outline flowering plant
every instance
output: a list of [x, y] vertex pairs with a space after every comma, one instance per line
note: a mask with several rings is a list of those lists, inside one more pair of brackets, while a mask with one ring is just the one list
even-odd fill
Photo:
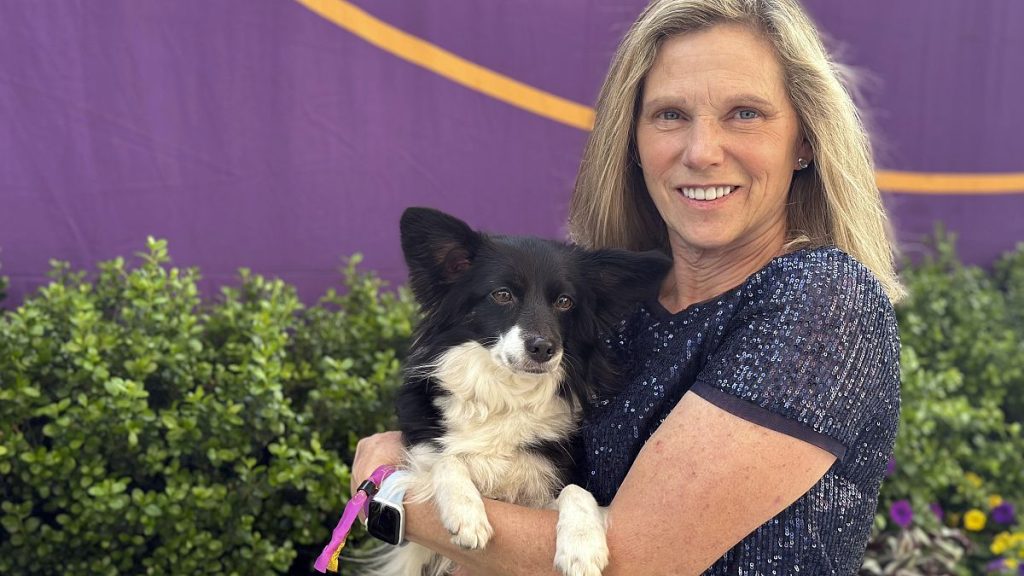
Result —
[[989, 517], [992, 521], [991, 531], [1002, 530], [993, 535], [987, 550], [995, 556], [985, 564], [986, 572], [997, 574], [1003, 574], [1024, 575], [1024, 526], [1016, 525], [1016, 510], [1013, 503], [1007, 502], [997, 495], [989, 496], [988, 504], [990, 508]]
[[877, 514], [872, 539], [868, 546], [863, 564], [859, 572], [860, 576], [883, 576], [897, 574], [901, 576], [948, 575], [966, 576], [972, 573], [965, 564], [965, 558], [973, 544], [962, 530], [944, 525], [936, 515], [931, 513], [915, 514], [910, 500], [899, 500], [891, 503], [888, 508], [888, 514]]
[[[886, 574], [979, 574], [1024, 576], [1024, 526], [1019, 521], [1015, 503], [988, 491], [986, 481], [977, 473], [969, 472], [964, 475], [960, 484], [946, 499], [953, 506], [946, 510], [937, 501], [927, 505], [915, 505], [910, 498], [890, 501], [876, 519], [875, 533], [860, 574], [867, 576]], [[890, 476], [896, 474], [899, 467], [892, 460], [886, 473]]]

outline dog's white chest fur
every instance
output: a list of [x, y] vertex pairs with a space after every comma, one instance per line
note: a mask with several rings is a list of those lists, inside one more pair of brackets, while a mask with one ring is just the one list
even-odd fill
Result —
[[576, 424], [570, 402], [557, 394], [561, 371], [542, 374], [517, 374], [494, 360], [492, 351], [473, 341], [451, 349], [440, 358], [433, 375], [450, 394], [438, 398], [436, 402], [444, 420], [446, 432], [439, 440], [440, 451], [414, 449], [410, 455], [419, 468], [432, 468], [435, 459], [442, 456], [458, 458], [466, 467], [472, 480], [483, 496], [531, 506], [546, 506], [561, 486], [557, 472], [549, 461], [535, 454], [530, 447], [544, 441], [565, 439]]

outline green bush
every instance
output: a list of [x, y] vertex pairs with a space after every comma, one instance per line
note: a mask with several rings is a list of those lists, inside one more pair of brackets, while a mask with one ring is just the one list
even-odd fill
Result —
[[[993, 558], [989, 545], [997, 533], [1013, 530], [1013, 525], [996, 525], [990, 514], [1000, 498], [1020, 509], [1024, 503], [1024, 446], [1021, 411], [1024, 390], [1024, 277], [1024, 244], [1002, 258], [991, 273], [977, 267], [962, 265], [956, 255], [953, 236], [938, 231], [935, 254], [916, 265], [907, 266], [901, 273], [911, 296], [897, 308], [902, 344], [902, 414], [895, 452], [895, 471], [883, 486], [878, 516], [882, 529], [877, 539], [892, 539], [893, 525], [884, 530], [888, 507], [898, 500], [909, 500], [918, 520], [932, 516], [931, 507], [943, 510], [945, 524], [963, 530], [976, 541], [966, 560], [971, 574]], [[969, 511], [976, 520], [983, 515], [988, 521], [984, 527], [963, 520]], [[903, 538], [903, 545], [918, 540]]]
[[[997, 288], [1001, 291], [1005, 299], [1006, 321], [1016, 336], [1019, 344], [1024, 337], [1024, 242], [1017, 246], [1016, 250], [1007, 254], [994, 265], [994, 277]], [[1009, 418], [1017, 422], [1024, 422], [1024, 390], [1017, 386], [1017, 393], [1009, 395], [1006, 400], [1006, 411]]]
[[139, 265], [129, 269], [121, 258], [101, 264], [94, 280], [55, 262], [52, 282], [0, 320], [0, 569], [5, 574], [263, 574], [307, 571], [329, 534], [348, 495], [348, 470], [354, 438], [385, 428], [391, 421], [391, 397], [400, 380], [399, 363], [410, 334], [415, 310], [406, 292], [382, 293], [379, 279], [356, 272], [357, 257], [348, 263], [343, 294], [331, 292], [315, 306], [304, 307], [288, 284], [242, 271], [239, 287], [223, 289], [217, 302], [203, 304], [197, 290], [198, 271], [169, 268], [166, 243], [151, 239]]
[[991, 488], [1005, 495], [1024, 496], [1024, 440], [1015, 410], [1024, 394], [1024, 323], [1016, 322], [1008, 300], [1014, 291], [1024, 290], [1024, 246], [1002, 258], [996, 266], [1002, 279], [1016, 278], [1017, 286], [997, 279], [980, 268], [961, 264], [956, 256], [953, 237], [939, 231], [936, 241], [936, 255], [903, 270], [902, 275], [911, 296], [897, 308], [902, 344], [903, 406], [901, 428], [897, 444], [898, 473], [887, 483], [887, 487], [932, 500], [949, 497], [948, 490], [962, 484], [965, 472], [973, 472], [991, 481]]

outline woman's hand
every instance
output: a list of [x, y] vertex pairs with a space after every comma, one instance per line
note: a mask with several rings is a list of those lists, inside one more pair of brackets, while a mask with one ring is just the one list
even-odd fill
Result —
[[350, 482], [352, 495], [362, 482], [370, 476], [376, 468], [382, 465], [400, 465], [403, 459], [404, 451], [404, 446], [401, 433], [397, 431], [390, 431], [372, 435], [362, 439], [358, 442], [351, 469]]

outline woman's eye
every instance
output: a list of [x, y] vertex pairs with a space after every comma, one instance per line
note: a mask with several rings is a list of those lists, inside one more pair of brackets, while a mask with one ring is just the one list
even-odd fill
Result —
[[563, 311], [567, 311], [571, 309], [574, 305], [573, 299], [566, 295], [562, 295], [558, 297], [555, 303], [555, 307], [559, 310]]
[[678, 120], [682, 118], [681, 114], [677, 111], [673, 110], [667, 110], [659, 113], [658, 118], [665, 120]]
[[513, 298], [512, 293], [507, 289], [499, 289], [491, 292], [491, 297], [496, 303], [501, 304], [507, 304], [512, 302]]
[[747, 120], [751, 120], [756, 119], [759, 115], [757, 111], [750, 109], [743, 109], [738, 112], [737, 115], [740, 119]]

